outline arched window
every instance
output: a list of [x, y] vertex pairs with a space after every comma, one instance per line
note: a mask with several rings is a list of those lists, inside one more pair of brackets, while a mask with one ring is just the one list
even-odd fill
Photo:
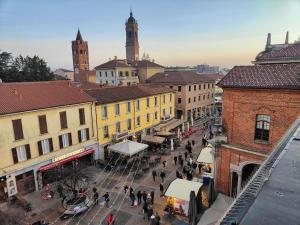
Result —
[[83, 54], [83, 50], [80, 50], [80, 54]]
[[128, 33], [128, 37], [131, 38], [132, 36], [132, 32], [130, 30]]
[[256, 119], [255, 134], [255, 140], [269, 141], [269, 137], [270, 121], [270, 116], [266, 115], [256, 115]]

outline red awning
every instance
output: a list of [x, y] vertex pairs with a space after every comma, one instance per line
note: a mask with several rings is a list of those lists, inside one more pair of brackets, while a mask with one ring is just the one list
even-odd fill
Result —
[[60, 165], [62, 165], [69, 162], [84, 156], [90, 154], [94, 153], [94, 149], [89, 149], [84, 151], [80, 153], [79, 153], [76, 155], [71, 156], [69, 157], [56, 162], [43, 166], [39, 168], [39, 171], [43, 172], [47, 170], [51, 169]]

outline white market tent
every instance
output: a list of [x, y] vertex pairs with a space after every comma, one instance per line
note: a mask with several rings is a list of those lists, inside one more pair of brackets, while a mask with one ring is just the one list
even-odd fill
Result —
[[210, 144], [208, 146], [202, 149], [197, 159], [197, 162], [202, 163], [214, 163], [213, 148]]
[[190, 198], [190, 193], [191, 191], [195, 191], [196, 196], [197, 195], [199, 191], [203, 184], [203, 183], [181, 179], [178, 178], [173, 181], [170, 184], [168, 188], [165, 193], [165, 196], [172, 197], [183, 200], [189, 202]]
[[126, 140], [115, 144], [108, 147], [108, 149], [114, 152], [116, 152], [124, 155], [131, 156], [132, 156], [148, 148], [148, 145], [128, 140]]

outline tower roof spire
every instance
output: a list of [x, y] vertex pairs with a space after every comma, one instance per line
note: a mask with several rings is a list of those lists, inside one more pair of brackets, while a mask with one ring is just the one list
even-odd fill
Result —
[[130, 17], [132, 17], [133, 16], [132, 9], [130, 6]]
[[83, 41], [79, 28], [78, 29], [78, 30], [76, 38], [77, 41]]
[[289, 31], [287, 31], [285, 40], [285, 44], [289, 44]]

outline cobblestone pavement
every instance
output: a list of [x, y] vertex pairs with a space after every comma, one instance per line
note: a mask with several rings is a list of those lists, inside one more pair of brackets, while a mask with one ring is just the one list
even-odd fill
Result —
[[[90, 188], [97, 187], [100, 196], [102, 196], [106, 191], [110, 193], [110, 199], [109, 208], [100, 204], [91, 208], [83, 214], [63, 221], [58, 218], [65, 211], [61, 205], [61, 200], [56, 197], [50, 200], [42, 200], [40, 192], [30, 193], [24, 197], [32, 204], [32, 210], [27, 216], [26, 214], [23, 222], [27, 224], [31, 222], [43, 219], [52, 224], [67, 225], [73, 225], [82, 224], [86, 225], [107, 224], [106, 218], [109, 213], [113, 213], [115, 215], [116, 219], [115, 225], [148, 225], [149, 221], [143, 219], [142, 208], [142, 204], [137, 206], [132, 207], [130, 199], [124, 195], [123, 187], [126, 184], [133, 187], [135, 194], [139, 190], [148, 192], [155, 191], [154, 205], [153, 206], [154, 212], [158, 212], [161, 218], [161, 224], [168, 225], [185, 224], [187, 218], [175, 215], [172, 219], [164, 216], [163, 210], [165, 206], [165, 201], [164, 197], [160, 197], [159, 185], [161, 182], [159, 175], [154, 183], [152, 177], [152, 169], [138, 179], [133, 179], [133, 175], [125, 175], [105, 172], [101, 169], [92, 166], [84, 170], [86, 175], [89, 177], [90, 184]], [[180, 153], [183, 155], [185, 151], [185, 146], [188, 140], [195, 140], [196, 144], [193, 148], [193, 155], [196, 159], [201, 149], [201, 140], [203, 135], [199, 129], [188, 139], [183, 140], [180, 147], [171, 152], [171, 154], [163, 156], [161, 162], [165, 160], [168, 162], [165, 169], [161, 163], [155, 168], [158, 173], [158, 175], [163, 168], [166, 173], [166, 178], [163, 184], [166, 190], [170, 182], [174, 180], [177, 167], [173, 161], [173, 157]]]

